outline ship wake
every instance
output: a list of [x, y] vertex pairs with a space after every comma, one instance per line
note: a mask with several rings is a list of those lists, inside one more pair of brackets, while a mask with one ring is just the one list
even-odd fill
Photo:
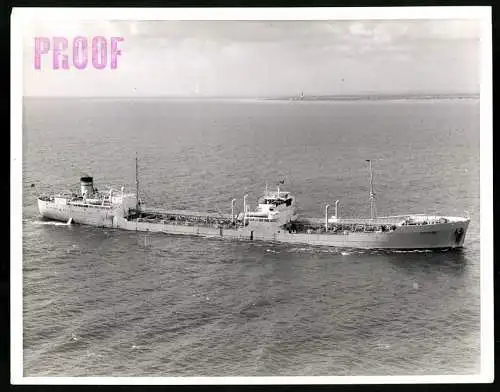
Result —
[[53, 221], [36, 220], [36, 221], [32, 222], [36, 225], [41, 225], [58, 226], [70, 226], [72, 223], [72, 221], [65, 222]]

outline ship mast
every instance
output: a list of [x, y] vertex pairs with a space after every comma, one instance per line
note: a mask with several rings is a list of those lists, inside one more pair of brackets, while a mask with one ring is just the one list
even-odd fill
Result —
[[136, 185], [136, 213], [140, 212], [139, 211], [140, 202], [139, 201], [139, 184], [138, 165], [138, 161], [137, 152], [136, 155], [136, 161], [135, 159], [136, 167], [135, 179]]
[[369, 196], [370, 204], [370, 215], [371, 219], [374, 219], [376, 214], [375, 198], [374, 187], [374, 179], [372, 167], [372, 161], [370, 160], [365, 160], [370, 163], [369, 164], [370, 174], [370, 198]]

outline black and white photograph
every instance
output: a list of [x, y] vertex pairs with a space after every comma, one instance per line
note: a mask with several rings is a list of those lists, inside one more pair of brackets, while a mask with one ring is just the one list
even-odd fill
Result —
[[491, 59], [491, 16], [489, 7], [421, 7], [417, 8], [235, 9], [14, 9], [12, 14], [11, 243], [11, 379], [12, 383], [176, 384], [493, 382], [493, 293]]

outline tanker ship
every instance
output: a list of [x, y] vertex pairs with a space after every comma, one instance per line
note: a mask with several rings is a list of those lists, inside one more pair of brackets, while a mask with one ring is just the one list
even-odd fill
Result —
[[257, 241], [271, 241], [298, 244], [328, 246], [344, 248], [408, 250], [425, 249], [446, 249], [463, 248], [470, 217], [444, 216], [417, 214], [410, 214], [380, 217], [376, 216], [375, 199], [372, 165], [370, 159], [370, 218], [341, 218], [338, 213], [339, 200], [334, 203], [335, 213], [329, 216], [330, 205], [326, 205], [324, 218], [310, 218], [298, 216], [296, 212], [296, 199], [290, 192], [279, 189], [285, 181], [280, 181], [273, 191], [266, 190], [253, 211], [247, 203], [247, 194], [243, 198], [243, 211], [236, 212], [234, 206], [235, 198], [231, 202], [231, 212], [227, 214], [156, 208], [146, 208], [139, 199], [139, 185], [138, 162], [136, 157], [136, 193], [126, 193], [123, 187], [118, 191], [111, 189], [106, 192], [100, 192], [94, 188], [92, 176], [80, 177], [80, 193], [66, 193], [50, 195], [42, 195], [38, 197], [38, 206], [40, 214], [47, 219], [107, 228], [112, 228], [144, 232], [152, 232]]

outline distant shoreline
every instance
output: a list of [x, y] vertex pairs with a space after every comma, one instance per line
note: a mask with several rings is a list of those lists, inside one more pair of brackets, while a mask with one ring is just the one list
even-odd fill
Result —
[[477, 93], [478, 94], [367, 94], [345, 95], [319, 96], [305, 96], [301, 98], [297, 97], [284, 97], [262, 98], [260, 100], [295, 101], [359, 101], [401, 100], [432, 100], [455, 99], [479, 99], [481, 94]]

